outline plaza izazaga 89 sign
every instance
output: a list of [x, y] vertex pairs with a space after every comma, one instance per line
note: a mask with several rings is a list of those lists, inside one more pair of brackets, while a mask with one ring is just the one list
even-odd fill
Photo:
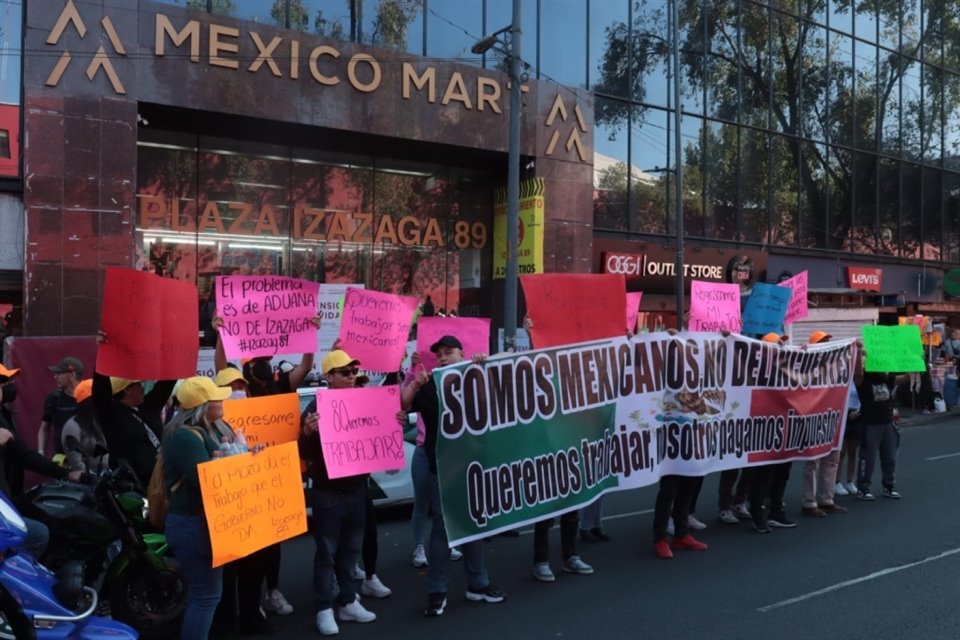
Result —
[[714, 333], [682, 333], [677, 335], [649, 334], [512, 354], [490, 359], [483, 365], [467, 363], [434, 371], [441, 407], [438, 442], [438, 461], [443, 509], [451, 545], [480, 538], [586, 504], [604, 492], [651, 485], [665, 474], [696, 475], [783, 460], [819, 458], [842, 443], [848, 394], [857, 348], [854, 342], [833, 342], [804, 349], [783, 347], [736, 335], [723, 338]]

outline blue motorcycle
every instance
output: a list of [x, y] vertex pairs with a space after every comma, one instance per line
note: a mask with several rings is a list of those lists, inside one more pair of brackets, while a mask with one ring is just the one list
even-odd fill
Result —
[[4, 495], [0, 494], [0, 639], [31, 640], [135, 640], [139, 636], [130, 626], [93, 615], [98, 605], [97, 591], [83, 585], [83, 563], [67, 564], [55, 575], [37, 562], [28, 554], [15, 551], [26, 541], [27, 529], [24, 520]]

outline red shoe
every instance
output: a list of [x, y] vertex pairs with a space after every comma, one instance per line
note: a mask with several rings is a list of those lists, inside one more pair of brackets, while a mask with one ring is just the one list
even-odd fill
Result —
[[673, 549], [683, 549], [701, 551], [708, 549], [708, 545], [695, 539], [692, 535], [688, 534], [682, 537], [674, 539], [673, 544]]
[[665, 540], [660, 540], [655, 543], [654, 548], [654, 554], [658, 557], [664, 559], [673, 559], [673, 554], [670, 548], [669, 543]]

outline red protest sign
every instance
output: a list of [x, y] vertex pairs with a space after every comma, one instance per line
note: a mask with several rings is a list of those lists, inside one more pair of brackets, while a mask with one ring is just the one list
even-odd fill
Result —
[[136, 379], [169, 379], [184, 378], [196, 375], [199, 339], [198, 291], [193, 284], [131, 269], [108, 267], [106, 271], [100, 326], [109, 339], [98, 350], [96, 369], [100, 374]]
[[520, 277], [529, 317], [532, 322], [531, 339], [535, 349], [620, 336], [624, 335], [624, 317], [613, 311], [626, 309], [625, 281], [623, 275], [601, 274], [537, 274]]

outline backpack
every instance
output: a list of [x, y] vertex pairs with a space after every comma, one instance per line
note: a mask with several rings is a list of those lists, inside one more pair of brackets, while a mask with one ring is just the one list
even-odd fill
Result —
[[[158, 532], [163, 530], [170, 497], [181, 485], [183, 481], [183, 476], [170, 487], [169, 492], [166, 488], [163, 452], [160, 450], [146, 490], [146, 496], [148, 508], [148, 521]], [[187, 427], [202, 443], [205, 437], [196, 429]]]

